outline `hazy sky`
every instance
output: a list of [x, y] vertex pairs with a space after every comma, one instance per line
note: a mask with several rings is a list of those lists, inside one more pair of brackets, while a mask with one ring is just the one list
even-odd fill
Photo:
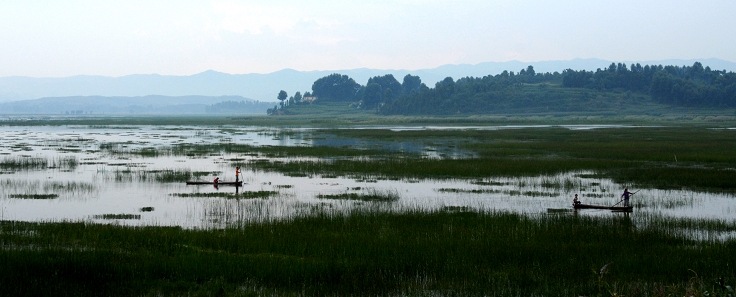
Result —
[[284, 0], [249, 1], [207, 1], [67, 0], [63, 1], [3, 0], [0, 4], [0, 76], [58, 77], [84, 74], [114, 76], [155, 73], [169, 75], [190, 75], [210, 69], [233, 74], [274, 72], [286, 68], [306, 71], [363, 68], [416, 70], [451, 64], [493, 62], [516, 60], [527, 62], [581, 58], [597, 58], [615, 61], [718, 58], [736, 62], [736, 1], [621, 0], [613, 1], [515, 1], [436, 0], [306, 1]]

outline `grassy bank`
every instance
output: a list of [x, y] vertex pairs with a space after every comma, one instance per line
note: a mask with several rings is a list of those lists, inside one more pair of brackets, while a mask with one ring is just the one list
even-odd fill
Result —
[[237, 229], [215, 230], [184, 230], [179, 228], [151, 227], [140, 228], [78, 223], [45, 224], [9, 222], [1, 223], [0, 284], [5, 295], [34, 295], [54, 291], [56, 296], [88, 295], [211, 296], [320, 295], [503, 296], [559, 295], [566, 296], [609, 296], [615, 294], [630, 296], [703, 295], [705, 291], [713, 292], [713, 283], [722, 276], [731, 285], [735, 277], [736, 241], [696, 241], [687, 236], [692, 233], [736, 230], [735, 225], [703, 220], [677, 220], [653, 218], [649, 227], [635, 226], [628, 217], [589, 218], [572, 214], [531, 217], [500, 213], [480, 213], [449, 209], [445, 211], [393, 214], [358, 211], [349, 215], [325, 215], [252, 225]]
[[[275, 116], [259, 115], [207, 115], [107, 116], [88, 115], [82, 116], [43, 115], [9, 116], [0, 119], [1, 126], [67, 125], [87, 125], [93, 127], [136, 125], [180, 125], [203, 126], [222, 125], [287, 127], [292, 126], [331, 127], [351, 125], [507, 125], [530, 124], [645, 124], [732, 125], [736, 122], [736, 109], [698, 108], [687, 108], [656, 105], [621, 103], [616, 99], [598, 104], [593, 101], [585, 103], [596, 107], [585, 111], [556, 111], [545, 108], [530, 109], [522, 106], [516, 110], [500, 111], [494, 114], [474, 114], [403, 116], [385, 116], [376, 114], [375, 110], [359, 110], [351, 107], [349, 102], [324, 102], [313, 105], [302, 105], [289, 107], [286, 115]], [[613, 97], [620, 96], [614, 93]]]

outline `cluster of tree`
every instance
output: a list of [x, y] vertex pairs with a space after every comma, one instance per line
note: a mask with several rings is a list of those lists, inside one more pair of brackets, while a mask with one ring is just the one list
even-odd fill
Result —
[[732, 72], [713, 70], [697, 62], [690, 66], [665, 66], [657, 65], [653, 66], [636, 64], [631, 65], [630, 69], [624, 64], [618, 64], [612, 63], [608, 68], [591, 71], [576, 71], [568, 69], [563, 72], [563, 87], [587, 88], [601, 90], [619, 89], [650, 94], [654, 100], [660, 103], [683, 106], [700, 107], [736, 107], [736, 74]]
[[408, 74], [403, 78], [402, 84], [392, 74], [388, 74], [381, 76], [377, 76], [370, 78], [365, 86], [360, 85], [346, 75], [341, 75], [336, 73], [316, 80], [312, 86], [312, 95], [326, 101], [345, 101], [350, 102], [357, 101], [361, 102], [359, 108], [373, 109], [378, 107], [385, 102], [416, 92], [424, 86], [419, 77]]
[[[660, 103], [687, 106], [718, 107], [736, 107], [736, 74], [732, 72], [715, 71], [696, 62], [693, 66], [686, 67], [632, 64], [630, 68], [621, 63], [612, 63], [608, 68], [591, 71], [567, 69], [561, 73], [537, 73], [531, 65], [515, 74], [511, 71], [480, 77], [464, 77], [456, 81], [449, 77], [437, 82], [433, 89], [425, 85], [418, 76], [406, 75], [401, 83], [390, 74], [370, 78], [364, 87], [348, 76], [335, 73], [317, 80], [312, 86], [312, 93], [306, 92], [304, 97], [317, 98], [321, 101], [359, 102], [358, 108], [375, 110], [383, 114], [402, 114], [407, 115], [468, 113], [472, 114], [493, 113], [511, 109], [520, 110], [525, 106], [537, 104], [555, 105], [555, 100], [564, 100], [571, 97], [552, 91], [539, 91], [551, 84], [572, 88], [585, 88], [600, 91], [623, 91], [649, 95]], [[282, 107], [301, 102], [302, 95], [298, 92], [285, 103], [288, 94], [282, 90], [278, 96]], [[537, 84], [541, 89], [531, 91], [521, 88], [529, 84]], [[582, 92], [575, 99], [584, 99], [588, 92]]]
[[[506, 71], [495, 76], [488, 76], [481, 78], [468, 77], [460, 79], [456, 82], [450, 77], [435, 84], [435, 88], [430, 88], [421, 81], [420, 77], [407, 74], [401, 83], [391, 74], [370, 78], [365, 86], [360, 85], [348, 76], [335, 73], [317, 80], [312, 84], [312, 93], [303, 97], [317, 97], [321, 101], [358, 102], [357, 107], [362, 109], [375, 110], [384, 114], [444, 114], [460, 112], [465, 113], [477, 113], [494, 109], [494, 104], [500, 100], [509, 101], [523, 96], [514, 92], [513, 89], [525, 83], [537, 83], [561, 81], [561, 73], [536, 73], [532, 66], [515, 73], [511, 71]], [[299, 100], [290, 98], [286, 101], [288, 94], [282, 90], [277, 97], [281, 102], [281, 108], [294, 104], [299, 104]], [[275, 107], [270, 114], [275, 114], [278, 107]]]
[[403, 82], [400, 83], [390, 74], [382, 76], [378, 76], [370, 78], [362, 94], [362, 101], [361, 108], [372, 109], [380, 108], [387, 102], [391, 102], [397, 99], [417, 93], [422, 89], [427, 89], [426, 85], [422, 83], [419, 77], [408, 74], [403, 78]]
[[380, 113], [387, 114], [402, 114], [406, 115], [419, 114], [492, 113], [500, 109], [518, 107], [527, 103], [527, 94], [517, 91], [522, 84], [539, 83], [550, 83], [562, 80], [559, 72], [551, 73], [536, 73], [531, 65], [517, 73], [506, 71], [494, 76], [490, 75], [479, 78], [473, 77], [465, 77], [455, 81], [450, 76], [435, 84], [434, 88], [423, 87], [414, 92], [395, 99], [387, 98], [380, 109]]
[[[307, 98], [319, 98], [320, 101], [360, 102], [359, 107], [364, 108], [373, 109], [378, 107], [385, 102], [409, 94], [419, 91], [422, 87], [426, 88], [418, 76], [406, 75], [401, 84], [390, 74], [370, 78], [365, 86], [360, 85], [346, 75], [342, 75], [336, 73], [319, 79], [312, 84], [312, 92], [305, 92], [303, 97], [300, 92], [296, 92], [294, 96], [289, 97], [287, 91], [281, 90], [277, 96], [280, 101], [281, 108], [296, 104], [311, 104], [311, 101], [307, 101]], [[278, 108], [278, 105], [273, 110], [274, 113]]]
[[293, 96], [288, 96], [287, 92], [281, 89], [276, 98], [280, 101], [278, 105], [274, 106], [274, 108], [267, 111], [267, 114], [277, 114], [280, 106], [281, 109], [291, 105], [307, 104], [311, 104], [311, 100], [306, 100], [312, 97], [311, 92], [305, 92], [303, 96], [298, 90]]

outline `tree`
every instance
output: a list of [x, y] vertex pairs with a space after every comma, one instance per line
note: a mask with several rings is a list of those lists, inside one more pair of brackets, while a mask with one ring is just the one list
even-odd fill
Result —
[[283, 107], [284, 105], [284, 100], [286, 100], [288, 96], [287, 92], [283, 90], [281, 90], [278, 94], [277, 99], [281, 101], [280, 105]]
[[300, 92], [298, 90], [293, 97], [295, 102], [297, 103], [301, 102], [302, 98], [302, 96]]
[[383, 97], [383, 102], [393, 100], [394, 96], [392, 89], [388, 88], [384, 90]]
[[435, 85], [435, 89], [440, 98], [447, 99], [451, 97], [454, 92], [455, 87], [455, 83], [452, 77], [447, 77], [441, 81], [436, 83]]
[[371, 83], [366, 86], [363, 98], [363, 103], [366, 109], [376, 108], [383, 100], [383, 91], [381, 85], [377, 83]]
[[592, 71], [590, 72], [584, 70], [576, 71], [571, 69], [567, 69], [563, 71], [562, 76], [563, 76], [562, 85], [566, 87], [571, 87], [578, 88], [589, 87], [590, 81], [594, 74]]
[[387, 74], [383, 76], [376, 76], [369, 79], [367, 85], [374, 83], [379, 84], [383, 90], [391, 89], [393, 94], [401, 94], [402, 90], [402, 85], [396, 80], [392, 74]]
[[320, 100], [327, 99], [325, 100], [342, 101], [352, 101], [356, 100], [356, 96], [360, 91], [362, 87], [346, 75], [342, 75], [335, 73], [319, 79], [312, 84], [312, 95], [320, 98]]
[[422, 85], [422, 84], [421, 80], [419, 76], [413, 76], [409, 74], [408, 74], [403, 78], [402, 89], [402, 93], [406, 95], [419, 91], [419, 90]]

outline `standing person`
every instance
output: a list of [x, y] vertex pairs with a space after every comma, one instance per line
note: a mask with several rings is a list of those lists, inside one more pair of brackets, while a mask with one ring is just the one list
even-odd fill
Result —
[[630, 193], [626, 187], [621, 197], [624, 202], [624, 206], [627, 207], [629, 206], [629, 200], [631, 195], [633, 195], [633, 193]]
[[238, 165], [236, 168], [236, 182], [239, 182], [239, 178], [241, 171], [240, 172], [240, 168]]

